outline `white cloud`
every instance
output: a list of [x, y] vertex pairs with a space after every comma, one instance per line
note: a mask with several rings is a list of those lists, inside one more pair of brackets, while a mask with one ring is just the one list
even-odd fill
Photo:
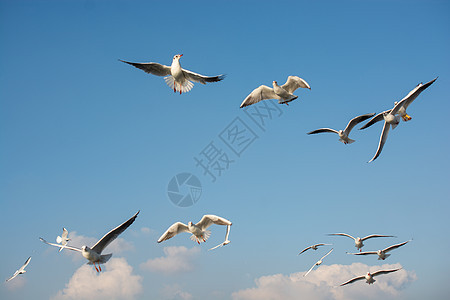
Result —
[[149, 270], [155, 272], [159, 272], [167, 274], [175, 273], [184, 272], [192, 270], [194, 266], [193, 261], [197, 255], [201, 250], [197, 247], [189, 249], [183, 246], [178, 247], [174, 246], [172, 247], [165, 247], [164, 250], [165, 256], [151, 259], [141, 264], [141, 269]]
[[414, 272], [407, 271], [403, 269], [394, 273], [377, 276], [375, 284], [369, 287], [364, 281], [359, 281], [347, 286], [339, 287], [338, 285], [356, 276], [364, 275], [368, 271], [373, 272], [382, 269], [391, 269], [401, 267], [399, 264], [376, 266], [369, 266], [359, 263], [354, 263], [350, 265], [322, 265], [316, 270], [311, 272], [307, 277], [303, 277], [304, 272], [295, 273], [288, 275], [278, 274], [260, 277], [255, 280], [256, 287], [238, 291], [232, 294], [232, 298], [236, 300], [266, 299], [275, 300], [281, 300], [298, 299], [300, 294], [302, 299], [331, 299], [335, 300], [368, 299], [393, 299], [397, 298], [399, 291], [412, 281], [416, 280], [416, 276]]
[[[126, 251], [133, 250], [134, 248], [133, 244], [119, 237], [106, 247], [102, 254], [107, 254], [109, 253], [118, 254], [122, 253]], [[81, 248], [84, 244], [90, 247], [94, 246], [101, 237], [97, 238], [91, 237], [87, 237], [82, 235], [78, 235], [76, 231], [74, 231], [69, 233], [69, 238], [71, 239], [67, 245], [72, 246], [79, 248]], [[73, 251], [66, 249], [62, 251], [66, 254], [71, 256], [73, 260], [85, 260], [80, 254], [79, 252]]]
[[193, 299], [193, 297], [190, 293], [186, 292], [181, 289], [180, 285], [176, 284], [172, 285], [166, 285], [162, 288], [161, 293], [163, 299], [172, 300], [189, 300]]
[[61, 300], [78, 299], [82, 300], [95, 299], [134, 299], [142, 290], [142, 277], [137, 275], [132, 274], [133, 269], [124, 258], [112, 258], [107, 264], [102, 267], [102, 272], [98, 274], [92, 266], [84, 265], [76, 271], [65, 288], [57, 293], [53, 300]]

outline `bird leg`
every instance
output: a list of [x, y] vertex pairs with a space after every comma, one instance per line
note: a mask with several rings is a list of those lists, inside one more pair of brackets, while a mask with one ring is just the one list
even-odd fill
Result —
[[197, 237], [197, 242], [200, 246], [200, 243]]
[[176, 84], [174, 84], [174, 93], [176, 93]]
[[407, 114], [406, 113], [403, 117], [402, 115], [402, 119], [406, 122], [412, 119], [412, 117]]
[[102, 271], [101, 266], [99, 263], [98, 265], [100, 272]]
[[285, 102], [286, 105], [289, 106], [288, 102]]
[[203, 238], [202, 237], [204, 243], [205, 242], [207, 241]]
[[97, 272], [99, 272], [99, 269], [98, 271], [96, 264], [95, 266], [95, 261], [93, 264]]

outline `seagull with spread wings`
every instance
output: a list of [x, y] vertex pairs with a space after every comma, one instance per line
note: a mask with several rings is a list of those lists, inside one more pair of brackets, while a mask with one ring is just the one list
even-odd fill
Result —
[[59, 252], [61, 252], [65, 247], [70, 239], [69, 237], [68, 239], [68, 230], [65, 228], [63, 228], [63, 232], [61, 236], [57, 236], [56, 240], [58, 244], [61, 244], [62, 246], [61, 248], [60, 246]]
[[334, 133], [338, 134], [339, 138], [339, 142], [340, 141], [345, 144], [350, 144], [356, 141], [354, 140], [349, 138], [349, 135], [351, 131], [358, 123], [362, 122], [371, 117], [375, 115], [375, 113], [368, 113], [370, 114], [366, 114], [358, 116], [350, 120], [348, 124], [344, 130], [338, 130], [327, 128], [321, 128], [307, 133], [308, 135], [313, 134], [328, 132], [330, 133]]
[[206, 84], [208, 82], [217, 82], [223, 80], [225, 77], [225, 75], [212, 76], [207, 76], [195, 73], [188, 70], [182, 68], [179, 61], [183, 54], [178, 54], [173, 57], [173, 60], [171, 66], [168, 66], [153, 62], [145, 63], [137, 63], [119, 60], [123, 62], [131, 65], [146, 72], [147, 73], [159, 76], [164, 76], [167, 85], [176, 92], [178, 91], [181, 94], [183, 91], [185, 93], [190, 91], [194, 85], [192, 82], [198, 82], [202, 84]]
[[410, 240], [408, 241], [390, 246], [382, 250], [373, 251], [369, 251], [354, 253], [348, 253], [347, 251], [347, 254], [358, 255], [378, 255], [378, 260], [384, 260], [392, 254], [387, 254], [387, 252], [391, 251], [405, 245], [409, 242], [412, 240]]
[[273, 89], [265, 85], [262, 85], [252, 91], [244, 100], [240, 106], [242, 108], [259, 102], [263, 100], [277, 99], [279, 104], [284, 104], [288, 105], [288, 103], [298, 98], [298, 96], [291, 94], [299, 88], [307, 88], [311, 90], [310, 86], [306, 81], [301, 78], [297, 76], [289, 76], [285, 84], [281, 86], [277, 85], [277, 81], [273, 81]]
[[400, 270], [402, 268], [397, 268], [399, 269], [385, 270], [380, 270], [373, 273], [367, 272], [367, 274], [353, 278], [341, 284], [340, 286], [342, 286], [353, 283], [354, 282], [365, 279], [366, 281], [369, 285], [374, 283], [376, 281], [374, 278], [374, 277], [379, 275], [386, 274]]
[[226, 225], [231, 226], [232, 224], [229, 220], [215, 215], [204, 215], [198, 223], [194, 224], [192, 222], [188, 222], [188, 225], [181, 222], [177, 222], [170, 226], [164, 234], [159, 238], [157, 242], [160, 243], [173, 237], [178, 234], [183, 232], [187, 232], [192, 233], [191, 240], [196, 241], [199, 245], [201, 241], [205, 242], [209, 237], [211, 233], [207, 228], [213, 224], [220, 225]]
[[331, 244], [317, 243], [319, 244], [315, 244], [308, 247], [302, 250], [298, 255], [299, 255], [310, 249], [315, 250], [317, 250], [319, 246], [333, 245]]
[[27, 273], [26, 272], [25, 267], [28, 265], [31, 259], [31, 255], [22, 266], [17, 270], [15, 272], [11, 277], [6, 280], [6, 282], [7, 282], [13, 279], [17, 276], [21, 274]]
[[[82, 246], [81, 248], [77, 248], [72, 246], [63, 246], [59, 244], [50, 243], [42, 238], [40, 238], [41, 241], [49, 245], [57, 247], [63, 247], [70, 250], [81, 252], [82, 256], [89, 260], [88, 264], [93, 264], [97, 272], [102, 271], [100, 264], [106, 263], [111, 257], [113, 253], [103, 255], [101, 254], [104, 249], [122, 233], [134, 222], [136, 218], [140, 211], [138, 211], [135, 215], [103, 236], [95, 245], [91, 248], [87, 246]], [[99, 267], [97, 269], [96, 263]]]
[[367, 239], [383, 237], [394, 237], [396, 236], [387, 235], [383, 235], [375, 234], [369, 235], [363, 238], [358, 237], [356, 238], [348, 234], [344, 233], [332, 233], [334, 234], [329, 234], [327, 235], [334, 236], [345, 236], [350, 238], [354, 240], [355, 242], [355, 246], [361, 253], [361, 248], [364, 246], [363, 241], [367, 240]]
[[333, 250], [333, 248], [318, 261], [313, 265], [312, 266], [303, 276], [305, 277], [306, 276], [310, 273], [315, 266], [318, 266], [322, 264], [324, 258], [330, 254]]

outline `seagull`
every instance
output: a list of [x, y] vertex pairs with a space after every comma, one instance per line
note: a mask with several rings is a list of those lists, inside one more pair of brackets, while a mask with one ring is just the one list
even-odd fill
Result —
[[[123, 223], [106, 234], [91, 248], [87, 246], [82, 246], [81, 249], [76, 247], [68, 246], [63, 246], [59, 244], [50, 243], [42, 238], [40, 238], [41, 241], [49, 245], [59, 247], [63, 247], [70, 250], [81, 252], [82, 256], [89, 260], [88, 264], [93, 264], [97, 272], [101, 272], [102, 270], [100, 265], [105, 263], [112, 257], [112, 253], [104, 255], [101, 254], [104, 249], [122, 233], [134, 222], [136, 218], [140, 211], [138, 211], [135, 215], [128, 220]], [[96, 263], [99, 267], [97, 269]]]
[[320, 266], [318, 265], [322, 264], [324, 258], [328, 255], [333, 251], [333, 247], [331, 250], [318, 261], [313, 265], [312, 266], [307, 272], [307, 273], [303, 275], [304, 277], [308, 275], [312, 270], [315, 266]]
[[382, 250], [374, 251], [370, 251], [355, 253], [348, 253], [347, 251], [347, 254], [358, 255], [372, 255], [370, 254], [378, 255], [378, 260], [384, 260], [391, 255], [386, 253], [397, 248], [398, 248], [406, 244], [412, 240], [410, 240], [408, 241], [390, 246]]
[[399, 269], [385, 270], [380, 270], [373, 273], [367, 272], [367, 274], [351, 279], [346, 282], [343, 283], [339, 286], [343, 286], [352, 283], [356, 281], [365, 279], [366, 281], [369, 285], [374, 283], [376, 281], [373, 277], [384, 274], [389, 274], [387, 273], [395, 272], [401, 269], [402, 268], [397, 268]]
[[11, 277], [6, 280], [6, 282], [7, 282], [13, 279], [17, 276], [21, 274], [27, 273], [26, 272], [25, 267], [28, 265], [31, 259], [31, 256], [30, 256], [23, 265], [24, 266], [22, 266], [17, 270], [15, 272]]
[[315, 244], [308, 247], [302, 250], [298, 255], [299, 255], [306, 251], [310, 249], [317, 250], [319, 246], [322, 246], [331, 245], [333, 244], [329, 244], [319, 243], [320, 244]]
[[58, 244], [60, 244], [64, 247], [60, 247], [59, 252], [61, 252], [65, 247], [70, 239], [68, 237], [68, 230], [65, 228], [63, 228], [63, 232], [61, 236], [57, 236], [56, 240]]
[[164, 79], [167, 85], [176, 92], [179, 91], [180, 94], [188, 92], [192, 89], [194, 85], [192, 81], [201, 83], [202, 84], [206, 84], [206, 82], [217, 82], [223, 80], [225, 77], [225, 75], [211, 76], [206, 76], [189, 71], [182, 68], [179, 61], [183, 54], [178, 54], [173, 57], [173, 60], [171, 66], [168, 66], [157, 63], [152, 62], [146, 63], [136, 63], [120, 60], [125, 63], [129, 64], [146, 72], [147, 73], [159, 76], [165, 76]]
[[298, 98], [299, 97], [292, 94], [292, 93], [299, 88], [307, 88], [311, 90], [310, 86], [306, 81], [299, 77], [295, 76], [289, 76], [285, 84], [281, 86], [277, 85], [277, 81], [273, 81], [273, 88], [267, 87], [269, 86], [262, 85], [252, 91], [245, 99], [242, 103], [240, 107], [241, 108], [257, 103], [262, 100], [275, 99], [279, 100], [278, 104], [284, 104], [288, 105], [288, 103]]
[[196, 225], [189, 221], [187, 226], [181, 222], [177, 222], [170, 226], [164, 234], [159, 238], [157, 242], [160, 243], [163, 241], [167, 240], [182, 232], [188, 232], [192, 233], [191, 240], [196, 241], [199, 245], [202, 239], [204, 243], [208, 239], [211, 233], [207, 228], [213, 224], [222, 225], [227, 225], [229, 226], [233, 224], [224, 218], [214, 215], [204, 215], [200, 221]]
[[355, 246], [361, 253], [361, 248], [364, 246], [363, 241], [371, 238], [386, 237], [394, 237], [396, 236], [387, 235], [383, 235], [375, 234], [369, 235], [363, 238], [358, 237], [356, 238], [348, 234], [344, 233], [336, 233], [332, 234], [329, 234], [327, 235], [344, 236], [351, 238], [355, 241]]
[[349, 121], [348, 125], [347, 126], [344, 130], [336, 130], [328, 128], [321, 128], [307, 133], [308, 135], [313, 134], [321, 133], [325, 132], [329, 132], [338, 134], [340, 139], [338, 140], [345, 144], [350, 144], [356, 141], [354, 140], [349, 138], [349, 135], [351, 131], [358, 123], [362, 122], [371, 117], [375, 115], [375, 113], [369, 113], [371, 114], [366, 114], [358, 116]]
[[230, 225], [227, 225], [226, 235], [225, 237], [225, 241], [222, 243], [208, 250], [209, 251], [213, 250], [219, 247], [222, 247], [230, 243], [231, 241], [228, 239], [230, 230]]

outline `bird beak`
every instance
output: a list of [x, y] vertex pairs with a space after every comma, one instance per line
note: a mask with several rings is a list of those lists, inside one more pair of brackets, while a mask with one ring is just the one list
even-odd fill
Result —
[[181, 57], [184, 55], [182, 54], [178, 55]]

